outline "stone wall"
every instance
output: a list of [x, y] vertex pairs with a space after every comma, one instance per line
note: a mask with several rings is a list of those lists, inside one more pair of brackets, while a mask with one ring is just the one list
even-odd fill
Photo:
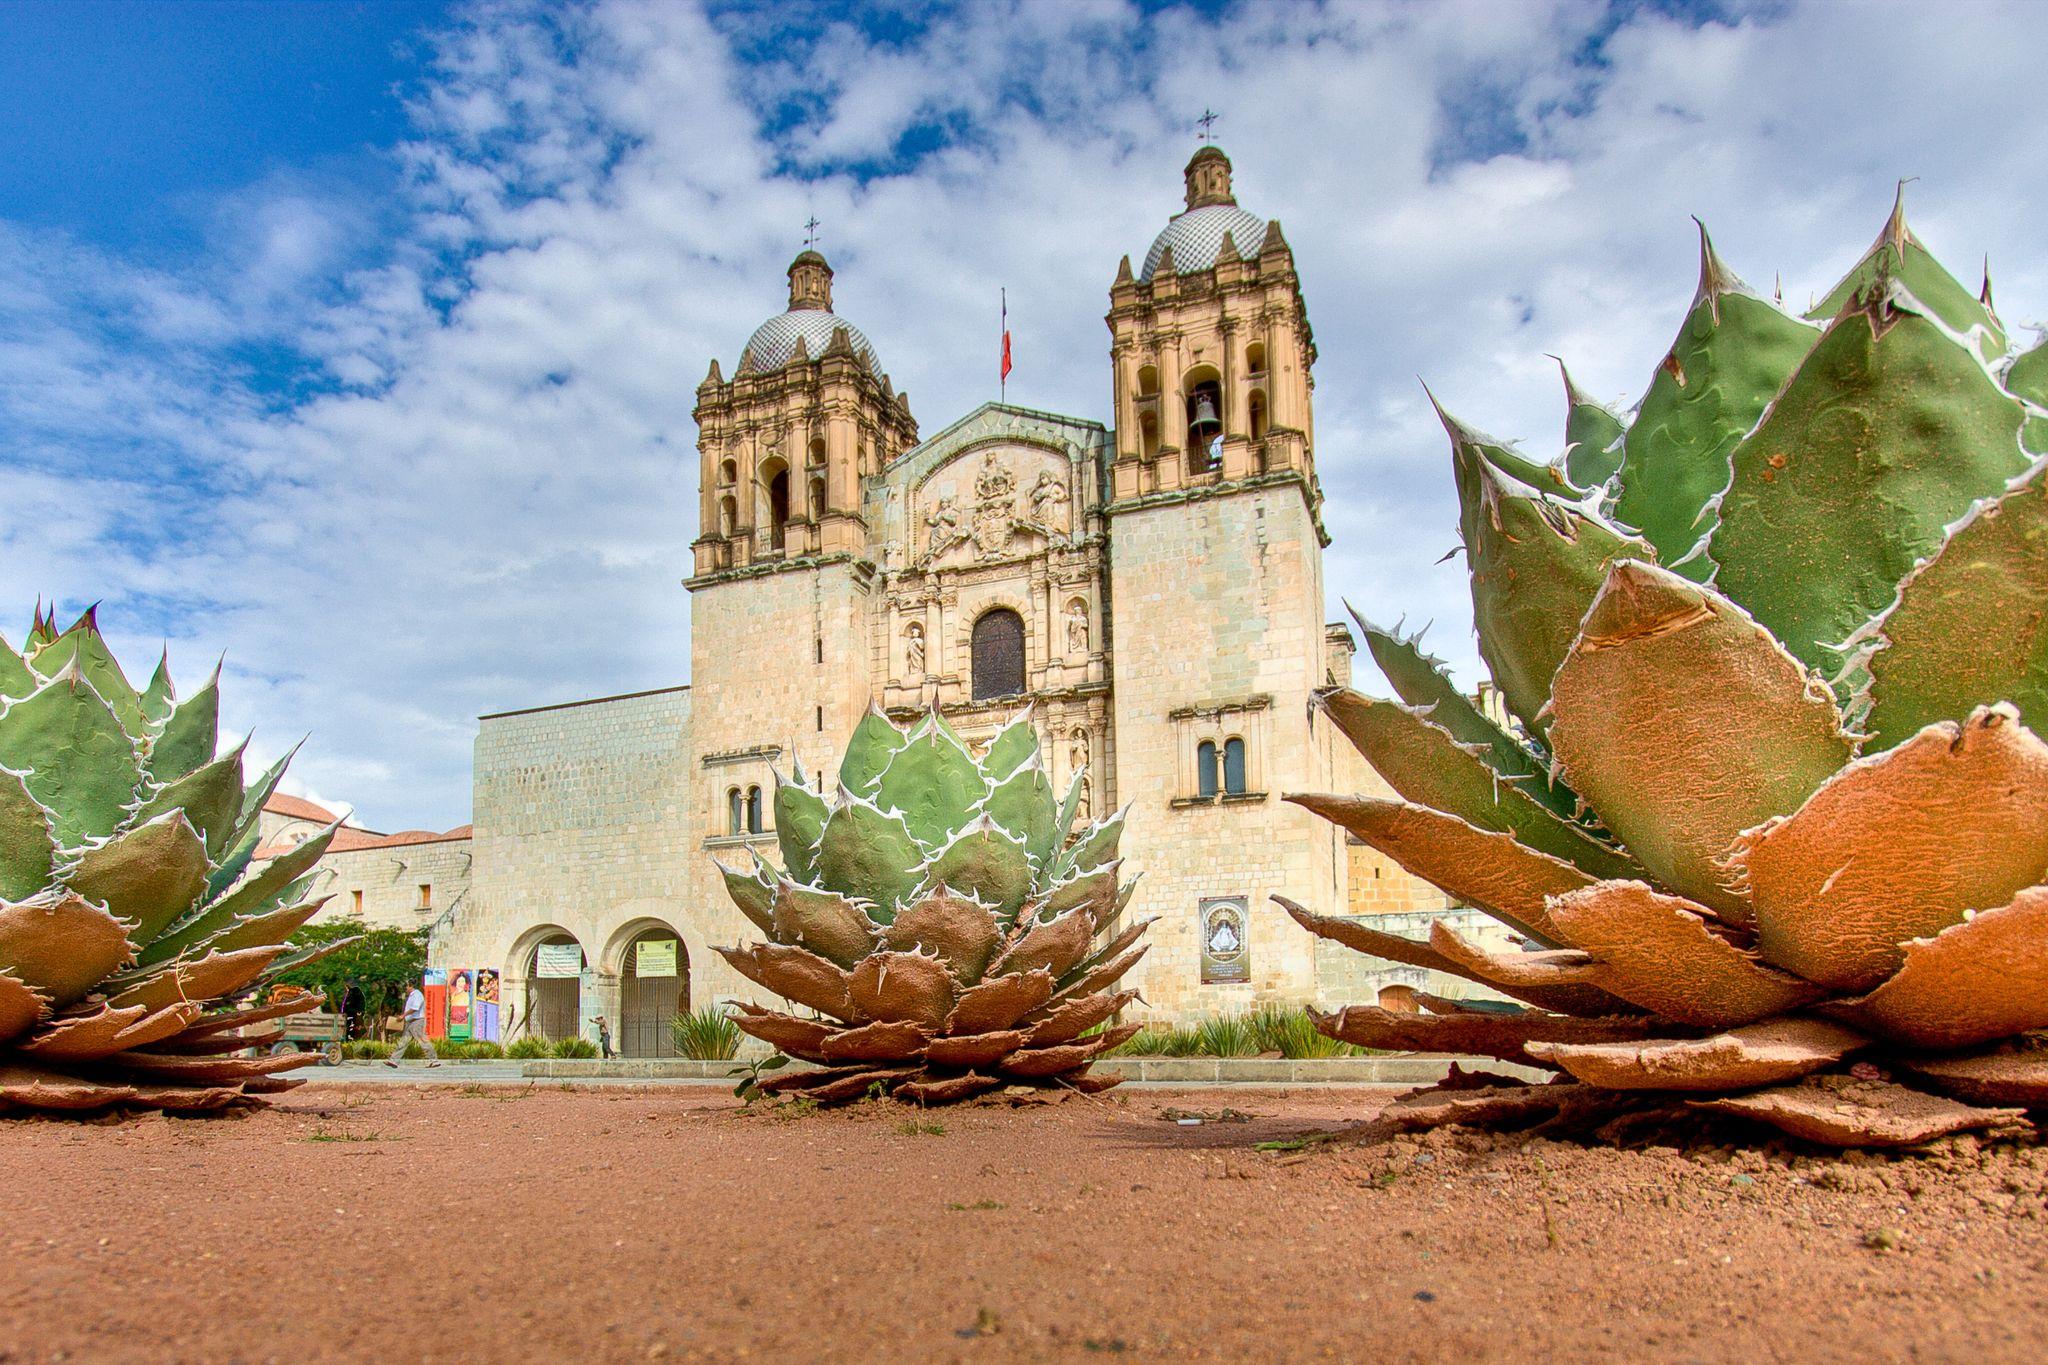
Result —
[[411, 931], [430, 927], [444, 915], [460, 916], [468, 913], [473, 877], [472, 840], [463, 837], [327, 852], [318, 865], [325, 878], [316, 892], [330, 898], [314, 922], [350, 917], [360, 918], [369, 928]]

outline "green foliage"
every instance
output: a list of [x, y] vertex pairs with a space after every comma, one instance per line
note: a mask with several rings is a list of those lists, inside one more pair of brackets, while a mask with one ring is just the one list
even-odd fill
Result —
[[551, 1045], [548, 1039], [529, 1034], [516, 1039], [505, 1048], [505, 1055], [509, 1058], [521, 1060], [532, 1060], [548, 1057], [551, 1053]]
[[555, 1040], [549, 1054], [558, 1059], [595, 1059], [599, 1053], [596, 1044], [587, 1039], [579, 1037], [570, 1037]]
[[1278, 1052], [1281, 1057], [1292, 1060], [1317, 1059], [1354, 1055], [1360, 1050], [1316, 1030], [1306, 1011], [1268, 1005], [1251, 1012], [1247, 1021], [1261, 1053]]
[[1317, 1033], [1305, 1010], [1266, 1005], [1247, 1013], [1216, 1016], [1187, 1027], [1148, 1026], [1106, 1055], [1144, 1057], [1201, 1057], [1240, 1058], [1276, 1054], [1285, 1059], [1312, 1059], [1359, 1055], [1363, 1050]]
[[725, 1011], [715, 1006], [708, 1006], [685, 1014], [676, 1015], [670, 1022], [671, 1035], [679, 1057], [695, 1060], [730, 1060], [737, 1056], [743, 1035]]
[[344, 1057], [356, 1060], [383, 1060], [389, 1058], [393, 1049], [390, 1043], [379, 1040], [362, 1039], [348, 1041], [343, 1045]]
[[368, 929], [360, 919], [346, 918], [305, 925], [287, 939], [294, 948], [313, 948], [345, 944], [319, 960], [281, 974], [278, 981], [302, 986], [321, 994], [334, 1009], [349, 986], [362, 990], [365, 1016], [375, 1018], [400, 1012], [407, 993], [419, 982], [426, 967], [426, 930]]
[[1260, 1049], [1255, 1031], [1246, 1017], [1241, 1015], [1223, 1015], [1204, 1020], [1196, 1026], [1194, 1031], [1199, 1042], [1201, 1055], [1225, 1058], [1256, 1056]]

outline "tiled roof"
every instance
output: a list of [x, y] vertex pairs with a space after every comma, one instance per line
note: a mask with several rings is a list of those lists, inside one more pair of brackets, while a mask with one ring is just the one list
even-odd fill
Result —
[[[442, 842], [467, 841], [473, 836], [473, 826], [466, 824], [444, 832], [424, 830], [408, 830], [387, 834], [346, 826], [339, 827], [328, 849], [328, 854]], [[255, 856], [259, 860], [273, 858], [295, 846], [290, 844], [276, 844], [259, 848]]]
[[1172, 247], [1174, 270], [1179, 275], [1207, 270], [1215, 264], [1227, 232], [1231, 235], [1240, 259], [1256, 259], [1266, 236], [1267, 221], [1233, 204], [1214, 204], [1189, 210], [1173, 218], [1152, 243], [1139, 278], [1152, 279], [1168, 246]]
[[835, 330], [845, 327], [851, 348], [872, 367], [879, 368], [877, 357], [869, 341], [859, 328], [846, 319], [832, 312], [815, 309], [792, 309], [768, 319], [755, 332], [742, 352], [740, 370], [775, 371], [793, 359], [798, 338], [803, 339], [810, 360], [819, 358], [830, 344]]
[[324, 825], [333, 822], [339, 817], [336, 813], [307, 800], [276, 791], [265, 802], [263, 808], [266, 812], [290, 818], [315, 821]]

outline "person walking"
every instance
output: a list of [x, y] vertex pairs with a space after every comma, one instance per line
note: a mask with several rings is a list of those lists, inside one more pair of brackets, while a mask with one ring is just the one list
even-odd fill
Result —
[[612, 1048], [609, 1026], [604, 1016], [600, 1014], [594, 1017], [594, 1023], [597, 1034], [600, 1059], [609, 1059], [616, 1055]]
[[422, 990], [415, 984], [406, 997], [401, 1034], [385, 1064], [394, 1068], [399, 1066], [411, 1042], [416, 1040], [421, 1045], [429, 1068], [441, 1065], [434, 1048], [424, 1029], [425, 998]]

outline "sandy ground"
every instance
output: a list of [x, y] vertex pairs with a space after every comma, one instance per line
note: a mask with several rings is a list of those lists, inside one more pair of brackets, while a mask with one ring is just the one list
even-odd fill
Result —
[[[291, 1092], [271, 1111], [228, 1120], [0, 1121], [0, 1360], [247, 1360], [1060, 1359], [1112, 1355], [1251, 1360], [2040, 1360], [2048, 1347], [2048, 1151], [1952, 1139], [1914, 1158], [1614, 1150], [1447, 1134], [1366, 1148], [1334, 1142], [1264, 1153], [1255, 1144], [1362, 1119], [1379, 1101], [1371, 1091], [1121, 1091], [1042, 1108], [979, 1107], [918, 1114], [887, 1104], [831, 1114], [743, 1113], [719, 1090], [323, 1086]], [[1198, 1126], [1173, 1122], [1173, 1111], [1207, 1112]]]

